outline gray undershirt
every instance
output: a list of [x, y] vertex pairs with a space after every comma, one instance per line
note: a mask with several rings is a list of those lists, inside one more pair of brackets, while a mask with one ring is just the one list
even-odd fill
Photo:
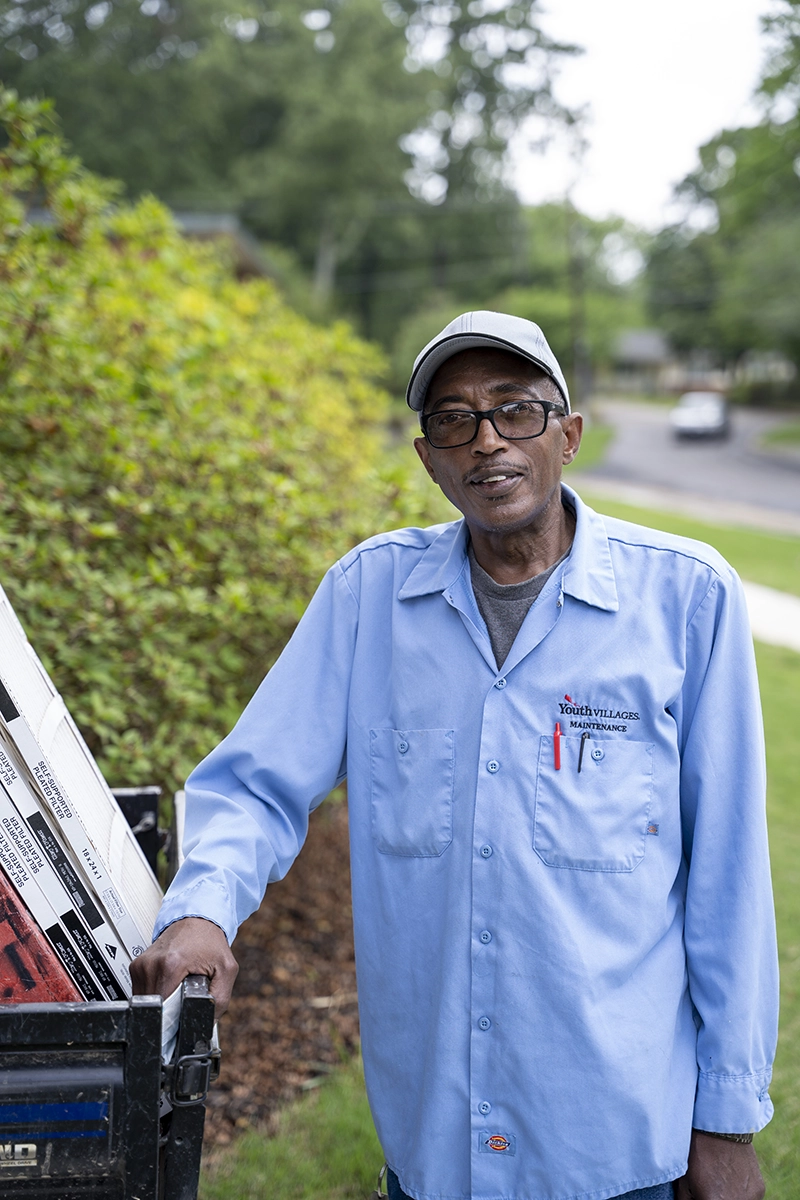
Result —
[[537, 598], [554, 570], [566, 558], [569, 551], [550, 568], [521, 583], [503, 585], [498, 583], [478, 564], [471, 542], [468, 551], [473, 591], [480, 612], [486, 624], [498, 669], [502, 668], [504, 662], [530, 608]]

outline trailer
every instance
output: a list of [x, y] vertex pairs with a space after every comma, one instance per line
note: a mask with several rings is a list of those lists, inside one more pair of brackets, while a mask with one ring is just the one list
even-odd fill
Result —
[[0, 946], [6, 971], [0, 991], [0, 1198], [12, 1200], [196, 1200], [207, 1090], [220, 1068], [209, 979], [190, 975], [172, 997], [130, 997], [129, 963], [144, 951], [162, 896], [158, 878], [158, 853], [165, 852], [168, 879], [179, 866], [184, 793], [175, 795], [172, 831], [158, 829], [158, 786], [120, 788], [113, 796], [61, 697], [26, 636], [5, 592], [0, 586], [0, 834], [3, 916], [10, 939]]
[[219, 1069], [219, 1051], [215, 1043], [214, 1004], [206, 976], [191, 976], [181, 985], [179, 1026], [174, 1052], [169, 1063], [162, 1062], [162, 997], [142, 995], [123, 1002], [44, 1003], [0, 1005], [0, 1194], [4, 1200], [197, 1200], [206, 1094]]
[[[214, 1002], [206, 976], [189, 976], [166, 1006], [160, 996], [138, 996], [126, 1001], [0, 1004], [0, 1197], [4, 1200], [197, 1200], [207, 1091], [221, 1068]], [[170, 879], [180, 863], [184, 797], [181, 791], [174, 798], [172, 831], [157, 829], [158, 787], [117, 789], [114, 793], [154, 873], [159, 847], [166, 853]], [[164, 1023], [174, 1013], [175, 1034], [168, 1062], [162, 1058]]]

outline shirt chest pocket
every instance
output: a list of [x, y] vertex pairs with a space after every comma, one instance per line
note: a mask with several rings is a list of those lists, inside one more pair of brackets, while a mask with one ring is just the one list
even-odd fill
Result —
[[454, 765], [454, 731], [441, 729], [408, 730], [370, 729], [371, 811], [372, 835], [379, 851], [388, 855], [411, 857], [433, 857], [442, 855], [452, 839], [452, 812]]
[[549, 866], [590, 871], [631, 872], [644, 857], [653, 782], [653, 743], [625, 739], [585, 740], [581, 759], [581, 737], [561, 737], [561, 770], [555, 770], [553, 736], [543, 736], [540, 741], [537, 775], [533, 846], [540, 859]]

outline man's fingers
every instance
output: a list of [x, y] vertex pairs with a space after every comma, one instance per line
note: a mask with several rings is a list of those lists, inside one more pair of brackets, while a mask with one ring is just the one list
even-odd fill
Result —
[[212, 996], [216, 1006], [216, 1012], [217, 1016], [222, 1016], [228, 1009], [231, 993], [234, 989], [234, 980], [230, 978], [230, 981], [223, 979], [217, 974], [212, 974], [210, 987]]
[[195, 974], [206, 975], [210, 981], [210, 991], [215, 1001], [217, 1017], [221, 1016], [228, 1008], [239, 968], [237, 963], [226, 944], [225, 953], [213, 959], [209, 957], [203, 959], [201, 964], [195, 969], [185, 972], [180, 978], [184, 978], [186, 974]]
[[144, 954], [130, 965], [134, 994], [159, 994], [166, 999], [188, 975], [205, 975], [211, 979], [210, 989], [220, 1016], [227, 1009], [238, 970], [238, 965], [230, 950], [224, 932], [216, 925], [200, 918], [187, 918], [170, 925]]
[[153, 958], [149, 951], [145, 951], [141, 957], [131, 962], [130, 969], [134, 995], [153, 994], [160, 994], [159, 987], [159, 975], [158, 960]]

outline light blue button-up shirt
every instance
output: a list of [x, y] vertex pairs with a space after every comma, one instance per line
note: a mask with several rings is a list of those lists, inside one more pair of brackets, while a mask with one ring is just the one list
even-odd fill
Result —
[[574, 545], [529, 612], [500, 672], [470, 584], [465, 523], [393, 532], [368, 540], [330, 569], [286, 649], [228, 738], [193, 772], [188, 789], [186, 860], [167, 895], [156, 930], [186, 915], [204, 915], [230, 937], [260, 902], [266, 883], [284, 876], [306, 837], [308, 814], [348, 775], [355, 935], [363, 1053], [370, 1103], [387, 1160], [411, 1197], [492, 1200], [601, 1199], [678, 1177], [685, 1171], [691, 1126], [723, 1132], [758, 1131], [773, 1113], [767, 1090], [776, 1035], [777, 971], [765, 820], [763, 739], [752, 644], [742, 589], [733, 571], [712, 549], [698, 543], [598, 516], [565, 488], [578, 516]]

